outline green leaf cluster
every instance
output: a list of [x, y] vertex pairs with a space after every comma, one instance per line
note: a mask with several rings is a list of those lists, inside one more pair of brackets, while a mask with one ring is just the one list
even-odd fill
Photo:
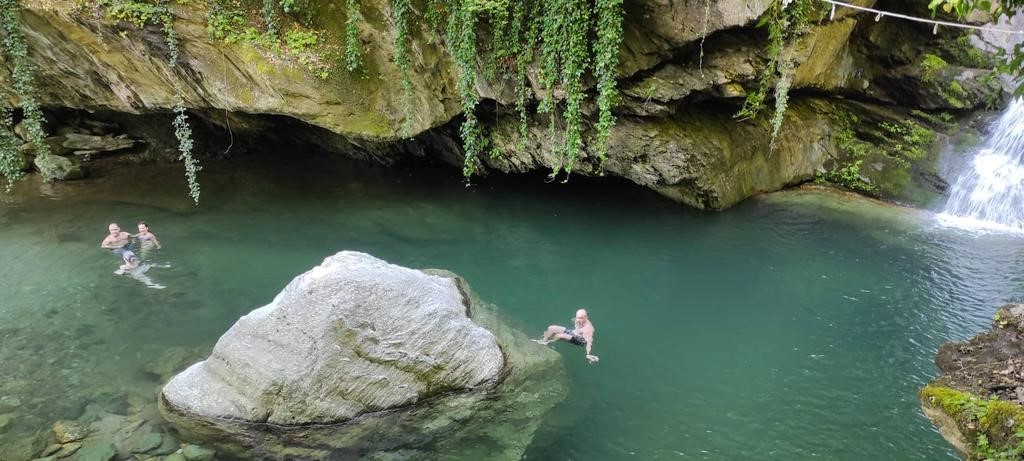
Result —
[[[597, 125], [597, 144], [594, 149], [600, 162], [605, 158], [607, 141], [615, 120], [612, 111], [618, 97], [616, 77], [618, 54], [622, 39], [622, 0], [454, 0], [446, 1], [432, 0], [427, 2], [427, 22], [436, 27], [447, 16], [446, 33], [447, 47], [458, 67], [458, 86], [466, 119], [461, 131], [466, 152], [464, 171], [467, 178], [475, 172], [478, 156], [487, 150], [487, 142], [475, 114], [478, 97], [475, 90], [476, 77], [507, 79], [514, 83], [521, 141], [525, 143], [529, 106], [532, 92], [528, 84], [527, 71], [535, 63], [540, 92], [537, 113], [550, 115], [550, 134], [560, 147], [562, 162], [552, 171], [552, 177], [563, 171], [570, 175], [586, 145], [583, 138], [585, 127], [583, 105], [588, 96], [586, 80], [589, 75], [596, 79]], [[556, 129], [560, 121], [565, 124], [561, 133]]]
[[774, 0], [759, 22], [758, 27], [767, 27], [768, 39], [765, 51], [767, 62], [758, 77], [757, 89], [747, 95], [743, 105], [735, 116], [740, 119], [754, 119], [763, 107], [770, 88], [774, 98], [774, 110], [771, 122], [772, 129], [771, 142], [773, 150], [776, 138], [781, 128], [788, 103], [788, 96], [796, 63], [794, 46], [797, 39], [809, 30], [810, 17], [814, 11], [815, 4], [814, 0]]
[[[44, 141], [46, 134], [44, 126], [45, 121], [40, 108], [34, 80], [35, 69], [29, 60], [27, 46], [20, 22], [20, 6], [17, 0], [0, 0], [0, 32], [2, 36], [0, 47], [4, 59], [12, 65], [12, 84], [10, 88], [0, 88], [0, 105], [13, 97], [17, 99], [22, 112], [22, 122], [36, 156], [47, 156], [50, 152], [49, 147]], [[21, 177], [20, 167], [22, 159], [19, 149], [21, 144], [13, 131], [13, 115], [9, 109], [3, 108], [0, 112], [0, 170], [7, 182], [7, 187]]]

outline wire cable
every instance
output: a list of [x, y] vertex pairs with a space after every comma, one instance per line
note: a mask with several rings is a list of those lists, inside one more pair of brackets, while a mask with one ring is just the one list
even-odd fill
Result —
[[[938, 26], [979, 30], [998, 33], [1024, 35], [1024, 30], [1005, 29], [1001, 28], [984, 26], [979, 26], [954, 22], [930, 19], [889, 12], [855, 5], [835, 0], [821, 0], [833, 5], [833, 7], [838, 6], [850, 8], [856, 10], [877, 13], [875, 20], [877, 21], [884, 17], [891, 17], [935, 25], [935, 32]], [[834, 15], [834, 9], [832, 14]]]

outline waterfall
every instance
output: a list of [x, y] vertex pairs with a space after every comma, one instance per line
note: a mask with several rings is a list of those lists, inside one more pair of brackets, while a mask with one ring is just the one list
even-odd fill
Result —
[[939, 216], [940, 222], [960, 227], [975, 229], [990, 229], [1024, 231], [1024, 100], [1016, 98], [1005, 111], [993, 128], [984, 145], [977, 153], [964, 173], [956, 180], [945, 208]]

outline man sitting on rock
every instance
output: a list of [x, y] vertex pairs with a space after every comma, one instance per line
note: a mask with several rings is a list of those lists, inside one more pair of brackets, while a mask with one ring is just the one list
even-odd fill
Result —
[[589, 320], [588, 315], [585, 309], [579, 309], [576, 313], [574, 321], [575, 329], [570, 329], [556, 325], [549, 326], [545, 332], [542, 339], [532, 340], [539, 344], [546, 345], [553, 341], [559, 340], [563, 340], [567, 341], [571, 344], [585, 347], [586, 355], [586, 359], [591, 363], [595, 363], [600, 359], [596, 356], [590, 354], [592, 347], [595, 330], [594, 326]]

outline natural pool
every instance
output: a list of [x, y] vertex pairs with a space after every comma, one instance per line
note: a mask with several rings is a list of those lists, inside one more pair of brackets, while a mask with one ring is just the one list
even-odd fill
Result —
[[[1005, 235], [978, 235], [939, 227], [931, 216], [830, 193], [792, 192], [759, 197], [723, 213], [697, 213], [631, 185], [600, 185], [577, 178], [567, 185], [493, 178], [465, 189], [453, 169], [386, 170], [311, 157], [274, 160], [252, 158], [226, 163], [209, 162], [202, 174], [203, 205], [194, 209], [186, 197], [179, 165], [123, 165], [97, 179], [65, 184], [21, 183], [14, 194], [0, 197], [0, 409], [13, 407], [13, 421], [0, 435], [0, 447], [13, 447], [36, 434], [45, 434], [56, 419], [94, 418], [98, 411], [131, 411], [152, 402], [160, 383], [151, 368], [170, 347], [209, 347], [239, 316], [268, 302], [290, 279], [341, 249], [360, 250], [408, 267], [441, 267], [462, 274], [479, 294], [533, 335], [551, 323], [567, 323], [578, 305], [588, 307], [597, 330], [595, 349], [602, 362], [587, 366], [581, 350], [560, 344], [572, 385], [568, 398], [545, 422], [527, 452], [527, 459], [958, 459], [920, 412], [915, 392], [937, 372], [932, 362], [939, 343], [967, 338], [985, 327], [998, 304], [1024, 296], [1024, 238]], [[111, 220], [130, 230], [138, 220], [146, 220], [165, 247], [155, 258], [172, 266], [148, 273], [167, 289], [150, 290], [136, 280], [112, 275], [118, 260], [97, 248]]]

